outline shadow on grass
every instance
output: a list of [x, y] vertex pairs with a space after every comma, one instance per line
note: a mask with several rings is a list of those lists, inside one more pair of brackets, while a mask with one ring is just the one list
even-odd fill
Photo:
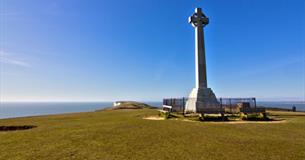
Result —
[[171, 114], [167, 117], [170, 118], [180, 118], [182, 117], [174, 114]]
[[244, 118], [241, 120], [248, 121], [277, 121], [275, 119], [267, 118], [269, 117], [263, 118], [252, 117], [250, 118]]
[[26, 125], [22, 126], [0, 126], [0, 132], [3, 131], [9, 131], [24, 130], [31, 129], [36, 127], [38, 126], [29, 125]]
[[254, 121], [266, 122], [277, 121], [282, 121], [286, 119], [284, 119], [272, 118], [268, 116], [264, 116], [261, 114], [252, 114], [244, 116], [245, 115], [226, 115], [222, 117], [223, 116], [204, 115], [206, 116], [202, 117], [199, 115], [185, 115], [173, 113], [170, 113], [166, 119], [180, 119], [193, 121], [210, 122], [229, 122]]
[[199, 118], [199, 121], [208, 122], [217, 122], [230, 121], [228, 117], [205, 117], [203, 118]]
[[226, 117], [209, 117], [199, 118], [200, 121], [207, 122], [225, 122], [223, 121], [227, 122], [242, 121], [281, 121], [285, 119], [275, 119], [268, 117], [244, 117], [240, 119], [236, 120], [231, 120], [232, 117], [228, 116], [224, 116]]

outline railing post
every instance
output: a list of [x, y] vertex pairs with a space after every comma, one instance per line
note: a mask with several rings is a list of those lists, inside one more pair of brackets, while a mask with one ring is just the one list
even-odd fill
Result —
[[183, 109], [185, 104], [185, 100], [183, 96], [182, 101], [182, 113], [184, 109]]
[[229, 98], [230, 110], [231, 113], [232, 111], [231, 102], [231, 98]]
[[[184, 117], [184, 112], [186, 103], [187, 102], [183, 103], [182, 109], [182, 113]], [[186, 101], [184, 98], [183, 96], [183, 100]]]
[[177, 103], [177, 100], [179, 99], [174, 98], [175, 109], [176, 108], [177, 108], [178, 101]]

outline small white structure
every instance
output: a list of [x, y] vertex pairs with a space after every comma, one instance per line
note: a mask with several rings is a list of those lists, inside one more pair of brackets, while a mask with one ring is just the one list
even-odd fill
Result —
[[121, 101], [117, 101], [113, 103], [113, 106], [117, 106], [121, 105], [122, 102]]

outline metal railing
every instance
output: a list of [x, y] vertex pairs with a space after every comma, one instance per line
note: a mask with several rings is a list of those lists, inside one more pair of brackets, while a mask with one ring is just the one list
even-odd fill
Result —
[[[217, 99], [218, 103], [211, 103], [205, 102], [203, 101], [205, 106], [199, 111], [198, 112], [216, 113], [220, 112], [227, 113], [237, 113], [241, 112], [248, 113], [261, 112], [265, 112], [265, 109], [261, 107], [257, 107], [256, 104], [256, 98], [252, 97], [250, 98], [219, 98]], [[163, 99], [163, 105], [167, 105], [172, 106], [172, 111], [175, 112], [184, 112], [187, 102], [194, 101], [196, 102], [198, 100], [195, 98], [187, 98], [183, 97], [181, 98], [167, 98]]]
[[172, 106], [172, 111], [175, 112], [184, 112], [185, 107], [186, 103], [186, 102], [188, 98], [187, 98], [181, 97], [183, 98], [173, 98], [163, 99], [163, 105], [167, 105]]

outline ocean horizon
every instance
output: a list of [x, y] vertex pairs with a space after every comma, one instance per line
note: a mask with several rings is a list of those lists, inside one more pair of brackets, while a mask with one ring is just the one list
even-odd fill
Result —
[[[48, 115], [55, 114], [69, 113], [80, 112], [88, 112], [97, 110], [112, 106], [113, 102], [0, 102], [0, 119], [11, 118], [21, 117], [34, 116]], [[294, 106], [296, 107], [297, 111], [305, 111], [305, 101], [258, 101], [257, 104], [259, 106], [270, 107], [274, 107], [290, 109]], [[162, 107], [162, 102], [142, 102], [157, 107]]]

